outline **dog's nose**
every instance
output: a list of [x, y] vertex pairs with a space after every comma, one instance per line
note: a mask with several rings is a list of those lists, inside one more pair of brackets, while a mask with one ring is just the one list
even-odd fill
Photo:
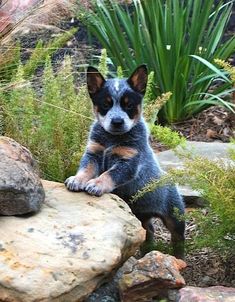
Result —
[[115, 117], [117, 118], [112, 118], [111, 123], [113, 126], [117, 127], [121, 127], [124, 123], [124, 119], [119, 117]]

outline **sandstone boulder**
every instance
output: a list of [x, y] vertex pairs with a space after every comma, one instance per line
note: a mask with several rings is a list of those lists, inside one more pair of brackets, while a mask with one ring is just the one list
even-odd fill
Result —
[[180, 297], [179, 302], [227, 302], [231, 302], [235, 301], [235, 288], [232, 288], [220, 286], [215, 286], [204, 288], [199, 287], [187, 286], [179, 291], [180, 295]]
[[12, 139], [2, 136], [0, 139], [0, 215], [11, 215], [24, 214], [32, 212], [37, 212], [40, 208], [43, 201], [44, 201], [45, 195], [36, 167], [35, 163], [30, 152], [24, 147], [19, 144]]
[[124, 265], [123, 270], [123, 274], [119, 281], [119, 289], [121, 298], [123, 302], [142, 302], [151, 301], [152, 298], [168, 298], [168, 290], [181, 288], [185, 285], [185, 281], [178, 271], [186, 267], [186, 263], [172, 256], [163, 254], [157, 251], [152, 251], [139, 260], [137, 260], [133, 257], [128, 260]]
[[46, 193], [46, 198], [41, 211], [36, 215], [27, 218], [15, 217], [1, 217], [0, 222], [0, 301], [22, 302], [31, 302], [35, 301], [46, 302], [65, 302], [81, 301], [97, 287], [101, 284], [129, 257], [134, 254], [139, 245], [144, 241], [145, 233], [139, 221], [134, 217], [126, 203], [114, 195], [107, 194], [99, 198], [90, 196], [85, 193], [69, 192], [63, 184], [43, 181], [43, 185]]

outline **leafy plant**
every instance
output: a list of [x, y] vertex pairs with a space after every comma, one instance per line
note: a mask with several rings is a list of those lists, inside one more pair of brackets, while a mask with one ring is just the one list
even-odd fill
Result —
[[[21, 71], [24, 75], [24, 79], [31, 79], [33, 76], [37, 68], [44, 65], [46, 60], [46, 56], [52, 55], [68, 41], [78, 29], [71, 29], [71, 30], [60, 35], [56, 37], [51, 41], [46, 44], [39, 40], [29, 59], [28, 59], [24, 65], [21, 64], [20, 56], [21, 50], [19, 44], [13, 45], [9, 48], [8, 47], [4, 48], [2, 53], [0, 53], [0, 95], [1, 99], [0, 102], [0, 106], [4, 112], [5, 103], [3, 99], [8, 98], [10, 90], [14, 89], [15, 81], [17, 77], [17, 72]], [[4, 114], [0, 115], [1, 125], [1, 133], [4, 134], [4, 125], [5, 123], [4, 118]]]
[[173, 149], [180, 145], [182, 146], [182, 147], [186, 145], [186, 140], [185, 138], [180, 136], [176, 131], [172, 131], [170, 128], [161, 126], [162, 125], [157, 125], [151, 124], [150, 127], [151, 134], [152, 134], [154, 138], [163, 143], [164, 143], [164, 145], [171, 149]]
[[[144, 115], [148, 123], [152, 124], [153, 126], [157, 118], [158, 113], [160, 110], [166, 103], [171, 98], [172, 94], [171, 92], [166, 92], [168, 93], [164, 93], [160, 96], [155, 99], [152, 99], [151, 101], [147, 99], [144, 103]], [[148, 88], [147, 91], [147, 97], [149, 97], [148, 92]], [[151, 77], [150, 79], [149, 83], [151, 81]], [[146, 100], [146, 97], [145, 98]]]
[[38, 162], [41, 173], [43, 178], [63, 182], [65, 178], [69, 176], [75, 172], [81, 156], [85, 148], [88, 130], [92, 119], [91, 117], [90, 102], [85, 86], [80, 87], [78, 93], [75, 91], [74, 80], [70, 57], [66, 58], [60, 71], [55, 76], [49, 56], [46, 61], [42, 87], [42, 96], [38, 96], [36, 92], [32, 87], [31, 82], [25, 79], [24, 71], [24, 67], [20, 64], [18, 68], [18, 72], [13, 80], [11, 89], [5, 97], [4, 101], [5, 127], [5, 135], [12, 137], [31, 150]]
[[233, 67], [227, 62], [223, 60], [219, 59], [215, 59], [214, 62], [218, 65], [224, 69], [222, 71], [213, 64], [206, 60], [196, 55], [192, 55], [192, 57], [198, 60], [212, 71], [212, 73], [206, 76], [199, 79], [199, 82], [208, 81], [208, 79], [211, 79], [211, 84], [215, 83], [217, 87], [211, 93], [207, 92], [198, 94], [199, 98], [202, 97], [204, 98], [203, 101], [199, 99], [188, 103], [187, 106], [189, 106], [193, 104], [197, 104], [199, 106], [204, 106], [205, 104], [214, 105], [220, 105], [225, 107], [235, 114], [235, 97], [234, 99], [235, 93], [235, 67]]
[[[121, 66], [126, 77], [138, 64], [147, 63], [150, 71], [154, 71], [155, 80], [154, 91], [155, 97], [167, 92], [172, 91], [171, 100], [165, 104], [159, 115], [161, 121], [173, 122], [185, 119], [197, 113], [208, 106], [208, 103], [193, 103], [199, 99], [203, 102], [204, 96], [200, 94], [208, 91], [212, 80], [206, 77], [210, 72], [206, 66], [193, 59], [190, 55], [198, 55], [211, 62], [216, 58], [227, 59], [235, 50], [235, 36], [223, 43], [222, 38], [231, 13], [233, 1], [218, 1], [210, 0], [206, 1], [202, 0], [151, 0], [147, 1], [133, 0], [131, 5], [109, 0], [97, 0], [88, 14], [82, 14], [83, 20], [90, 32], [99, 40], [103, 47], [107, 49], [108, 55], [116, 67]], [[201, 82], [199, 78], [204, 78]]]
[[43, 66], [47, 57], [52, 55], [59, 49], [65, 45], [67, 41], [71, 39], [78, 29], [74, 28], [73, 28], [68, 31], [66, 31], [63, 33], [59, 35], [52, 40], [45, 44], [44, 45], [42, 41], [38, 41], [38, 42], [34, 50], [31, 55], [30, 59], [28, 60], [24, 66], [24, 73], [25, 77], [29, 77], [33, 75], [35, 71], [39, 66]]
[[[146, 193], [153, 190], [162, 185], [177, 183], [181, 185], [188, 185], [193, 189], [199, 191], [204, 199], [208, 201], [208, 205], [206, 215], [200, 212], [200, 210], [191, 214], [186, 214], [186, 218], [194, 217], [197, 222], [198, 229], [193, 239], [194, 240], [187, 245], [191, 248], [200, 247], [208, 247], [225, 248], [234, 246], [235, 222], [235, 180], [234, 143], [231, 147], [231, 162], [220, 160], [213, 161], [200, 156], [194, 155], [192, 151], [184, 147], [179, 149], [177, 153], [184, 159], [184, 165], [183, 169], [170, 169], [167, 174], [163, 175], [160, 179], [153, 180], [149, 183], [133, 197], [133, 202], [135, 202]], [[167, 144], [170, 134], [168, 133], [168, 140], [165, 140], [165, 135], [163, 138], [163, 142]], [[171, 137], [176, 137], [174, 132], [173, 136]]]

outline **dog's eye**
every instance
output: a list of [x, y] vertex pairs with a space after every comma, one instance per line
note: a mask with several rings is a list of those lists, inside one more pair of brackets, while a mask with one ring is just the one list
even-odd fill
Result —
[[106, 110], [110, 109], [112, 106], [112, 101], [109, 99], [106, 100], [105, 99], [102, 105], [103, 109]]
[[102, 104], [103, 109], [107, 110], [111, 108], [112, 106], [112, 104], [110, 102], [104, 101], [103, 106]]
[[126, 104], [126, 109], [129, 110], [133, 109], [134, 105], [134, 104], [130, 102]]

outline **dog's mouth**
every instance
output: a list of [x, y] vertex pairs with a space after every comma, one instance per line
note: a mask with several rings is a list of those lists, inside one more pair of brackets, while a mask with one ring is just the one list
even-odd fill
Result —
[[129, 131], [124, 129], [122, 130], [117, 130], [111, 129], [113, 130], [108, 130], [109, 133], [113, 135], [121, 135]]

